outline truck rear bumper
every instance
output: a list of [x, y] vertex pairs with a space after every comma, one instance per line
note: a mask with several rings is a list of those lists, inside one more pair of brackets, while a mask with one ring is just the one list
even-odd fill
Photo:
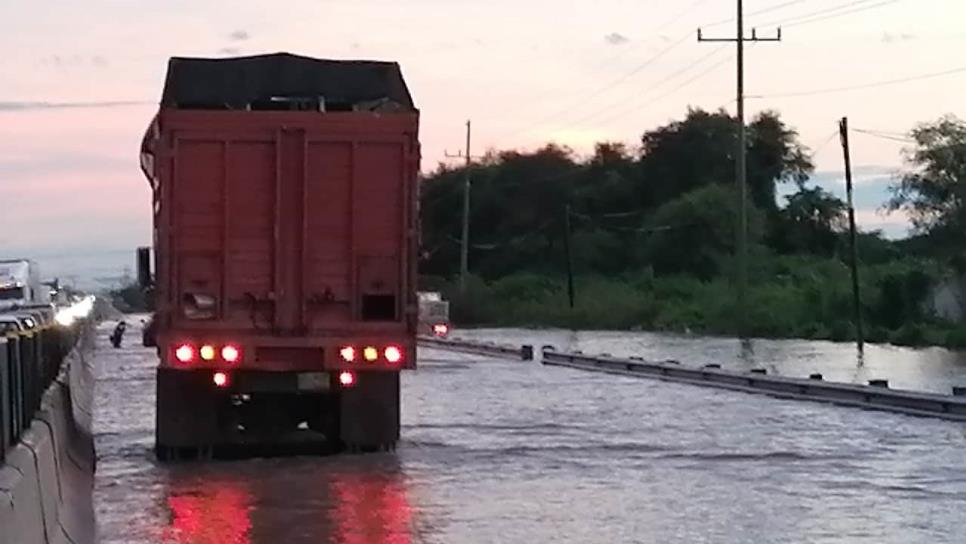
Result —
[[[195, 331], [191, 332], [169, 332], [158, 336], [160, 366], [185, 370], [195, 369], [242, 370], [277, 372], [305, 372], [350, 370], [355, 371], [396, 371], [416, 368], [416, 342], [413, 336], [350, 336], [315, 338], [256, 337], [243, 335], [215, 334]], [[240, 355], [236, 362], [226, 361], [220, 354], [224, 346], [232, 346], [238, 349]], [[190, 362], [178, 357], [177, 350], [183, 346], [189, 346], [192, 356]], [[397, 348], [402, 360], [392, 361], [386, 356], [389, 348]], [[202, 346], [210, 346], [215, 356], [209, 359], [202, 358]], [[346, 348], [352, 348], [355, 358], [351, 361], [346, 360], [342, 351]], [[371, 360], [365, 356], [370, 353], [376, 353]]]

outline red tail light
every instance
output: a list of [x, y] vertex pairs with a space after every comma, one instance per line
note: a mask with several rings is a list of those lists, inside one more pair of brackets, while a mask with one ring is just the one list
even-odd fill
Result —
[[221, 372], [216, 372], [213, 376], [213, 382], [216, 386], [220, 388], [226, 387], [230, 384], [229, 378], [227, 373]]
[[402, 351], [399, 347], [395, 346], [390, 346], [384, 349], [384, 356], [388, 362], [394, 364], [398, 363], [402, 360], [403, 356]]
[[349, 387], [355, 384], [356, 378], [354, 373], [348, 371], [340, 372], [339, 378], [340, 384], [345, 387]]
[[195, 350], [193, 346], [189, 344], [183, 344], [176, 348], [175, 352], [175, 356], [179, 362], [184, 363], [191, 363], [195, 358]]
[[340, 355], [343, 361], [350, 363], [356, 360], [356, 351], [354, 347], [350, 346], [345, 346], [340, 349]]
[[241, 353], [239, 348], [233, 345], [225, 345], [221, 351], [221, 355], [223, 360], [229, 363], [234, 363], [239, 361]]
[[369, 362], [373, 362], [377, 360], [379, 355], [378, 351], [375, 347], [369, 346], [363, 349], [363, 356], [365, 360]]

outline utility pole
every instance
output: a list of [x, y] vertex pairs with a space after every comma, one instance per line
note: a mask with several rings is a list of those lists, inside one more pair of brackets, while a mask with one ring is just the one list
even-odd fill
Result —
[[842, 117], [839, 126], [841, 143], [843, 148], [850, 234], [850, 262], [853, 296], [854, 316], [856, 328], [856, 337], [857, 347], [860, 354], [864, 352], [864, 338], [863, 321], [861, 311], [861, 302], [857, 263], [858, 262], [857, 237], [853, 199], [853, 189], [851, 163], [848, 133], [848, 117]]
[[469, 232], [470, 210], [471, 172], [472, 159], [471, 150], [471, 120], [466, 120], [466, 141], [464, 150], [454, 155], [445, 152], [445, 156], [452, 158], [461, 158], [465, 156], [465, 176], [463, 198], [462, 234], [461, 241], [460, 268], [459, 286], [461, 293], [465, 293], [468, 271]]
[[747, 185], [745, 112], [744, 107], [745, 96], [744, 89], [744, 42], [777, 42], [783, 39], [780, 26], [775, 37], [759, 37], [756, 29], [752, 29], [752, 34], [750, 38], [745, 37], [743, 5], [743, 0], [737, 0], [737, 32], [735, 38], [705, 38], [699, 27], [697, 37], [699, 42], [734, 42], [737, 46], [737, 110], [738, 136], [736, 158], [736, 181], [740, 199], [738, 229], [736, 233], [739, 265], [737, 293], [738, 303], [738, 318], [739, 336], [744, 339], [747, 335], [747, 313], [746, 309], [747, 283]]

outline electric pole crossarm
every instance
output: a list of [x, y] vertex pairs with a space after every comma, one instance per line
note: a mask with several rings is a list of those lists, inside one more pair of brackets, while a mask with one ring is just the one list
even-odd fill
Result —
[[[760, 37], [757, 33], [757, 29], [752, 29], [751, 37], [745, 37], [740, 41], [747, 42], [778, 42], [782, 41], [782, 30], [779, 26], [776, 31], [776, 35], [771, 37]], [[739, 41], [737, 37], [720, 37], [708, 38], [703, 35], [703, 31], [700, 27], [697, 32], [698, 42], [722, 42], [735, 43]]]

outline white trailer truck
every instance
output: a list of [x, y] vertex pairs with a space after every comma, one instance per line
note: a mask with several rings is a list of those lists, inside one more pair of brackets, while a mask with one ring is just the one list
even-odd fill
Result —
[[39, 269], [36, 263], [27, 259], [10, 259], [8, 260], [0, 260], [0, 310], [37, 305], [50, 304], [49, 288], [40, 281]]

